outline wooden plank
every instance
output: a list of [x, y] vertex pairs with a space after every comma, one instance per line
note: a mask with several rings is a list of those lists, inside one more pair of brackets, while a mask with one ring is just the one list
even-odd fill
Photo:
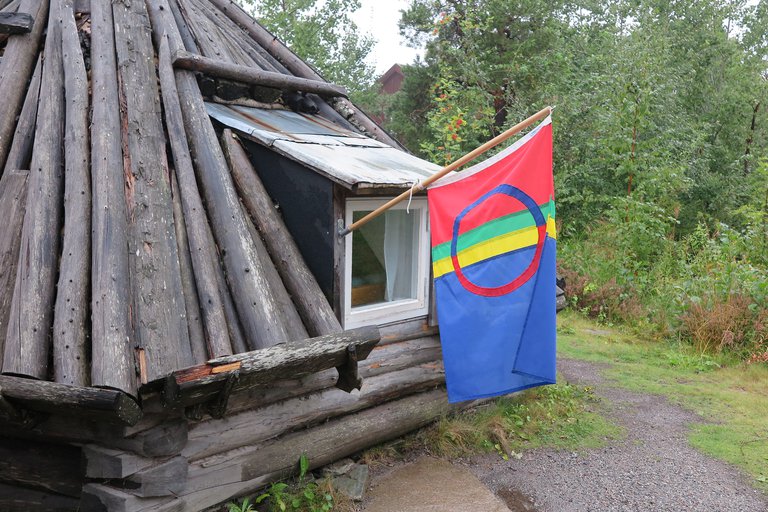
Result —
[[327, 389], [263, 407], [250, 410], [218, 420], [210, 420], [191, 426], [189, 440], [182, 453], [191, 460], [195, 460], [241, 447], [257, 444], [291, 431], [303, 429], [329, 419], [371, 407], [395, 399], [434, 388], [444, 382], [444, 373], [440, 364], [413, 367], [377, 376], [366, 380], [365, 384], [359, 392], [347, 393], [334, 388]]
[[165, 398], [171, 403], [181, 403], [186, 406], [207, 401], [219, 392], [229, 377], [230, 373], [212, 373], [215, 367], [238, 362], [242, 365], [237, 372], [236, 389], [268, 385], [275, 379], [289, 375], [297, 377], [340, 366], [347, 361], [347, 348], [351, 345], [355, 346], [359, 360], [364, 360], [379, 340], [379, 333], [377, 327], [367, 327], [323, 336], [305, 340], [285, 343], [265, 349], [216, 359], [202, 365], [175, 372], [169, 377], [166, 383]]
[[187, 512], [191, 510], [195, 510], [194, 505], [186, 509], [180, 506], [173, 506], [166, 508], [169, 503], [174, 503], [170, 498], [144, 498], [131, 494], [125, 490], [118, 489], [103, 484], [89, 483], [84, 486], [78, 512], [142, 512], [150, 508], [163, 507], [163, 512]]
[[142, 414], [139, 405], [129, 396], [121, 391], [74, 386], [25, 378], [2, 375], [0, 379], [3, 396], [11, 401], [16, 405], [36, 411], [47, 412], [57, 414], [79, 414], [92, 418], [132, 425], [138, 422]]
[[89, 107], [88, 79], [73, 11], [68, 7], [63, 7], [61, 24], [63, 57], [66, 64], [64, 72], [64, 82], [66, 101], [64, 223], [64, 230], [53, 325], [53, 351], [54, 381], [79, 386], [87, 386], [90, 381], [87, 362], [88, 318], [90, 311], [90, 291], [91, 225], [89, 212], [91, 208], [89, 125], [88, 113]]
[[78, 509], [80, 500], [72, 497], [30, 489], [25, 487], [21, 487], [0, 483], [0, 510], [7, 512], [71, 512]]
[[42, 58], [39, 57], [32, 77], [29, 86], [13, 137], [13, 140], [5, 165], [4, 173], [10, 172], [16, 169], [29, 169], [30, 160], [33, 146], [37, 115], [40, 86], [40, 82], [42, 73]]
[[4, 219], [0, 226], [0, 367], [2, 367], [2, 356], [4, 352], [4, 347], [17, 271], [17, 266], [27, 194], [28, 171], [12, 171], [0, 177], [0, 218]]
[[41, 87], [41, 96], [29, 179], [28, 192], [15, 286], [6, 340], [2, 372], [47, 379], [50, 350], [50, 332], [52, 324], [62, 216], [63, 166], [62, 150], [64, 110], [64, 78], [58, 10], [52, 8], [47, 33]]
[[188, 441], [188, 425], [186, 420], [177, 419], [165, 422], [155, 427], [139, 433], [129, 438], [113, 440], [114, 446], [123, 449], [129, 450], [145, 457], [164, 457], [179, 454]]
[[24, 34], [30, 32], [34, 23], [34, 19], [30, 14], [23, 12], [10, 13], [6, 12], [0, 12], [0, 34]]
[[235, 140], [232, 131], [227, 129], [222, 136], [225, 153], [229, 161], [230, 168], [244, 204], [264, 241], [275, 265], [289, 294], [293, 297], [294, 303], [310, 335], [316, 336], [341, 332], [342, 328], [316, 280], [307, 266], [298, 248], [241, 145]]
[[161, 116], [161, 110], [150, 27], [145, 3], [127, 0], [117, 0], [112, 3], [114, 22], [123, 129], [125, 192], [129, 223], [129, 258], [131, 262], [132, 314], [136, 344], [145, 352], [147, 363], [147, 379], [153, 380], [183, 366], [181, 347], [189, 345], [188, 332], [173, 220], [170, 177], [166, 154], [166, 142]]
[[208, 222], [194, 173], [194, 169], [184, 128], [179, 97], [170, 60], [167, 37], [159, 45], [159, 76], [163, 94], [164, 114], [173, 156], [176, 176], [190, 250], [190, 257], [198, 295], [205, 334], [204, 342], [207, 347], [207, 354], [197, 354], [200, 349], [193, 344], [196, 359], [229, 355], [233, 353], [228, 331], [227, 322], [219, 282], [220, 267], [218, 254]]
[[16, 124], [16, 117], [21, 109], [27, 89], [27, 85], [37, 59], [43, 32], [47, 22], [49, 2], [38, 0], [25, 0], [20, 4], [19, 11], [29, 13], [35, 13], [35, 22], [31, 32], [10, 37], [6, 45], [0, 70], [0, 89], [3, 93], [4, 108], [0, 112], [0, 168], [4, 168], [6, 159], [9, 151]]
[[181, 14], [177, 0], [168, 0], [169, 5], [180, 36], [183, 42], [183, 45], [186, 50], [193, 53], [200, 53], [194, 38], [185, 19]]
[[92, 213], [92, 356], [91, 383], [96, 386], [106, 386], [134, 393], [136, 388], [130, 325], [130, 288], [127, 231], [120, 137], [120, 124], [112, 11], [110, 2], [94, 2], [91, 7], [92, 98], [91, 155], [92, 190], [93, 194]]
[[81, 453], [80, 448], [68, 445], [34, 442], [18, 439], [0, 439], [0, 481], [9, 484], [15, 484], [74, 497], [79, 497], [84, 480], [83, 472], [79, 470], [79, 464]]
[[284, 90], [308, 92], [315, 93], [321, 96], [334, 97], [347, 97], [348, 93], [343, 87], [319, 80], [307, 79], [230, 63], [198, 55], [185, 51], [175, 53], [173, 60], [174, 67], [187, 70], [201, 72], [210, 76], [228, 79], [247, 84], [264, 86]]

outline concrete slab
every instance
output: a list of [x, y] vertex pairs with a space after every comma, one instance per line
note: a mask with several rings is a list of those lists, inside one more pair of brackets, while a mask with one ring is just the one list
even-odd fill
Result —
[[508, 507], [493, 494], [483, 483], [467, 470], [443, 460], [429, 457], [422, 457], [414, 462], [397, 469], [377, 482], [368, 495], [368, 503], [363, 510], [368, 512], [510, 512]]

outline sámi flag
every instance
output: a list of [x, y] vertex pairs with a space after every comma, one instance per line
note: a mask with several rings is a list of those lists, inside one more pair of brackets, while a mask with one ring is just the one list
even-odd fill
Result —
[[442, 178], [428, 188], [433, 270], [440, 332], [449, 402], [454, 402], [505, 394], [536, 386], [555, 383], [556, 321], [556, 242], [554, 192], [552, 169], [552, 136], [551, 117], [547, 117], [542, 123], [501, 153], [464, 171]]

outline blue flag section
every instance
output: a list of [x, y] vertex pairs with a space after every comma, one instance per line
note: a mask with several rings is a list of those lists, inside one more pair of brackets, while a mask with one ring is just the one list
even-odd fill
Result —
[[428, 191], [437, 310], [449, 401], [454, 402], [505, 394], [536, 386], [555, 383], [556, 323], [556, 239], [552, 160], [551, 119], [547, 118], [544, 122], [509, 148], [492, 158], [460, 173], [437, 181]]

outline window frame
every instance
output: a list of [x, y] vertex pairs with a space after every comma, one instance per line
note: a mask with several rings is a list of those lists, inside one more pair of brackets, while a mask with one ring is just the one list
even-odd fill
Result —
[[[410, 213], [419, 216], [418, 237], [416, 252], [417, 263], [416, 276], [417, 282], [415, 298], [351, 307], [352, 247], [353, 233], [345, 237], [344, 252], [343, 296], [343, 324], [345, 329], [371, 325], [382, 325], [427, 316], [429, 311], [430, 251], [429, 222], [427, 201], [425, 197], [414, 197], [410, 202]], [[353, 213], [359, 211], [372, 211], [386, 203], [390, 198], [348, 198], [345, 202], [345, 225], [350, 226], [353, 221]], [[393, 210], [405, 210], [409, 207], [406, 201], [392, 207]]]

